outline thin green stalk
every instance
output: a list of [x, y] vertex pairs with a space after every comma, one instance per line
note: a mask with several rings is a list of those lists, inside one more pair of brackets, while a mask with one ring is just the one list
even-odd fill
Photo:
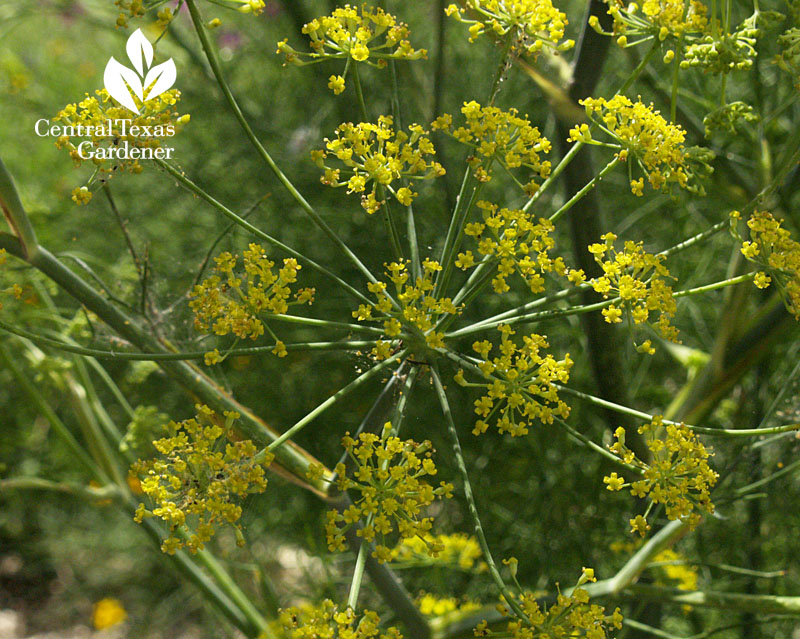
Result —
[[92, 501], [99, 501], [119, 498], [121, 494], [120, 490], [115, 484], [109, 484], [99, 487], [71, 482], [56, 482], [38, 477], [12, 477], [7, 479], [0, 480], [0, 492], [15, 490], [49, 491], [78, 497]]
[[457, 216], [455, 227], [455, 232], [452, 238], [449, 237], [450, 229], [448, 229], [448, 238], [450, 241], [449, 251], [443, 256], [443, 271], [440, 278], [437, 278], [436, 286], [434, 296], [445, 293], [450, 281], [453, 272], [456, 255], [464, 236], [463, 231], [472, 208], [482, 189], [480, 184], [474, 188], [468, 201], [461, 214]]
[[369, 544], [366, 539], [362, 539], [359, 549], [355, 566], [347, 603], [348, 607], [355, 611], [357, 607], [357, 603], [366, 564], [366, 557], [368, 553], [368, 548]]
[[286, 431], [256, 456], [263, 456], [266, 451], [274, 451], [310, 423], [323, 412], [375, 377], [390, 365], [403, 359], [408, 351], [404, 350], [396, 355], [388, 358], [361, 375], [342, 388], [310, 412]]
[[632, 465], [625, 462], [609, 450], [597, 444], [581, 433], [570, 426], [566, 421], [554, 416], [553, 419], [571, 436], [576, 439], [585, 446], [591, 450], [598, 453], [613, 463], [629, 472], [635, 472], [642, 475], [642, 470]]
[[751, 281], [754, 277], [756, 273], [754, 272], [749, 272], [738, 276], [710, 284], [680, 291], [674, 292], [673, 296], [677, 298], [684, 297], [720, 289], [723, 288], [741, 283]]
[[557, 166], [553, 169], [548, 177], [539, 187], [522, 208], [525, 213], [541, 196], [561, 174], [585, 144], [583, 141], [576, 141], [567, 153], [561, 160]]
[[461, 478], [470, 516], [472, 520], [473, 527], [491, 576], [499, 592], [503, 595], [505, 602], [521, 620], [529, 621], [525, 613], [518, 604], [516, 596], [509, 589], [502, 578], [493, 558], [484, 533], [473, 494], [469, 477], [459, 440], [457, 431], [446, 394], [440, 378], [438, 367], [434, 364], [431, 369], [435, 389], [446, 421], [447, 431], [449, 435], [454, 453], [456, 462]]
[[323, 232], [364, 275], [373, 283], [377, 281], [370, 271], [352, 251], [335, 233], [313, 208], [280, 169], [256, 136], [243, 114], [224, 77], [219, 59], [209, 37], [195, 0], [185, 0], [187, 5], [194, 27], [217, 82], [235, 116], [249, 141], [253, 144], [258, 153], [273, 173], [310, 218]]
[[[761, 436], [800, 430], [800, 423], [790, 424], [768, 428], [744, 429], [729, 429], [702, 427], [694, 425], [675, 422], [664, 418], [663, 423], [667, 425], [682, 425], [695, 433], [728, 438], [749, 437]], [[599, 406], [649, 422], [653, 420], [655, 416], [644, 412], [617, 404], [555, 383], [559, 391], [581, 399], [591, 404]]]
[[353, 80], [358, 102], [361, 121], [365, 123], [370, 121], [368, 115], [359, 73], [358, 69], [360, 64], [355, 63], [351, 65]]
[[[42, 346], [48, 346], [62, 351], [93, 358], [127, 361], [155, 361], [200, 360], [205, 358], [207, 350], [175, 352], [131, 352], [106, 350], [83, 347], [37, 334], [8, 324], [0, 319], [0, 329], [32, 341]], [[284, 345], [287, 351], [320, 351], [353, 350], [372, 347], [376, 344], [376, 340], [369, 341], [341, 341], [290, 343]], [[224, 356], [252, 355], [272, 352], [277, 344], [224, 350]]]
[[800, 597], [728, 593], [712, 591], [686, 591], [674, 588], [670, 588], [641, 584], [631, 584], [622, 594], [632, 599], [673, 603], [677, 605], [684, 605], [733, 610], [739, 612], [751, 612], [761, 614], [785, 614], [795, 616], [800, 616]]
[[30, 381], [7, 348], [5, 343], [0, 341], [0, 365], [9, 370], [17, 385], [27, 397], [35, 410], [46, 419], [55, 432], [65, 444], [78, 461], [93, 478], [102, 484], [109, 484], [110, 480], [106, 474], [87, 453], [77, 440], [69, 429], [56, 414], [42, 395], [38, 387]]
[[[790, 474], [800, 467], [800, 460], [797, 460], [772, 474], [748, 485], [736, 489], [733, 494], [736, 498], [742, 497], [780, 478]], [[798, 424], [796, 429], [800, 430], [800, 424]]]
[[[448, 264], [451, 258], [452, 247], [455, 242], [455, 240], [460, 221], [466, 218], [466, 213], [459, 215], [459, 209], [462, 205], [465, 197], [470, 175], [469, 167], [465, 172], [459, 192], [456, 198], [455, 210], [453, 212], [445, 239], [445, 241], [440, 258], [440, 263], [444, 265]], [[437, 285], [434, 290], [434, 296], [438, 295], [441, 288], [437, 281]]]
[[549, 220], [554, 223], [565, 213], [568, 211], [579, 201], [615, 167], [620, 161], [618, 157], [615, 157], [595, 176], [569, 200], [565, 203], [554, 213], [550, 216]]
[[385, 228], [390, 239], [394, 254], [397, 261], [403, 262], [404, 260], [400, 237], [391, 213], [386, 195], [386, 189], [380, 188], [378, 196], [383, 200], [382, 208]]
[[246, 220], [229, 209], [184, 175], [185, 174], [162, 160], [154, 160], [157, 164], [178, 181], [179, 184], [208, 203], [234, 222], [257, 237], [286, 252], [330, 278], [351, 294], [363, 301], [369, 302], [368, 298], [362, 293], [343, 280], [328, 269], [257, 228]]

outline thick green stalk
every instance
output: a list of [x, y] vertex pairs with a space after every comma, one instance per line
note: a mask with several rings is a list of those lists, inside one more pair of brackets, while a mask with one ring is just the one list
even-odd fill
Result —
[[579, 201], [605, 177], [620, 161], [616, 156], [595, 176], [583, 187], [565, 203], [554, 213], [550, 216], [549, 220], [553, 223], [559, 219], [562, 215], [568, 211]]
[[20, 242], [25, 257], [29, 258], [35, 255], [38, 249], [38, 242], [33, 228], [23, 206], [13, 179], [0, 157], [0, 206], [6, 219]]

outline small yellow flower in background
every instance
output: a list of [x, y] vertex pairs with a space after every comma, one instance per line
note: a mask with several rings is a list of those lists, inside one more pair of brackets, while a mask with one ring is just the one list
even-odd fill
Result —
[[482, 605], [478, 602], [469, 600], [464, 600], [453, 597], [442, 597], [429, 593], [422, 592], [417, 598], [416, 602], [418, 609], [423, 615], [431, 617], [439, 617], [453, 612], [464, 613], [480, 609]]
[[[469, 26], [470, 42], [474, 42], [478, 36], [485, 34], [495, 39], [508, 36], [515, 39], [515, 48], [520, 52], [536, 55], [545, 46], [562, 50], [570, 49], [575, 43], [571, 40], [562, 41], [567, 20], [566, 15], [554, 7], [551, 0], [464, 0], [462, 8], [455, 4], [450, 4], [445, 10], [446, 14]], [[474, 15], [478, 19], [471, 19], [469, 15]]]
[[127, 613], [121, 602], [114, 598], [104, 598], [95, 603], [92, 612], [92, 624], [96, 630], [103, 630], [114, 626], [123, 622], [127, 619]]
[[687, 563], [686, 559], [678, 553], [673, 550], [668, 548], [661, 551], [653, 558], [653, 564], [663, 564], [659, 566], [665, 577], [673, 583], [678, 589], [688, 591], [694, 591], [698, 588], [699, 577], [697, 568]]
[[[314, 19], [303, 27], [303, 33], [309, 37], [312, 52], [299, 51], [290, 46], [287, 39], [278, 43], [277, 53], [285, 55], [285, 64], [303, 65], [311, 64], [324, 59], [348, 59], [379, 68], [385, 68], [389, 59], [415, 60], [427, 57], [426, 49], [414, 49], [408, 40], [409, 30], [407, 26], [382, 9], [364, 4], [360, 8], [347, 4], [342, 7], [335, 9], [331, 15]], [[327, 85], [338, 95], [344, 90], [344, 76], [333, 76], [339, 79]]]
[[[465, 571], [475, 570], [479, 572], [487, 570], [487, 565], [482, 560], [482, 552], [476, 538], [465, 534], [457, 533], [453, 534], [430, 535], [430, 534], [404, 539], [392, 550], [392, 562], [408, 566], [444, 566], [455, 567]], [[430, 548], [441, 548], [440, 552], [433, 558], [430, 554]]]
[[234, 0], [242, 5], [237, 8], [237, 11], [243, 13], [251, 13], [255, 15], [260, 14], [263, 10], [265, 6], [264, 0]]
[[[444, 114], [432, 122], [432, 129], [445, 133], [474, 150], [470, 163], [477, 179], [487, 181], [491, 179], [491, 167], [494, 162], [506, 169], [526, 168], [545, 179], [550, 173], [551, 163], [542, 159], [542, 155], [549, 153], [552, 145], [525, 116], [519, 116], [518, 111], [514, 108], [505, 111], [493, 106], [483, 107], [474, 101], [464, 103], [461, 111], [465, 119], [465, 126], [454, 127], [452, 115]], [[531, 181], [526, 188], [530, 191], [535, 191], [536, 183]]]
[[117, 26], [123, 28], [127, 28], [128, 24], [128, 18], [139, 18], [145, 14], [145, 9], [143, 0], [115, 0], [114, 4], [122, 11], [119, 14], [116, 23]]
[[[616, 440], [609, 449], [624, 461], [638, 468], [643, 478], [630, 483], [631, 494], [640, 498], [648, 498], [654, 503], [664, 505], [667, 518], [671, 520], [684, 519], [693, 527], [699, 523], [701, 517], [698, 510], [714, 513], [714, 505], [711, 501], [710, 492], [718, 478], [718, 474], [709, 467], [708, 460], [710, 453], [691, 430], [684, 425], [664, 424], [661, 416], [656, 416], [651, 423], [639, 426], [639, 433], [645, 435], [648, 447], [652, 454], [650, 464], [638, 459], [625, 443], [625, 430], [619, 427], [614, 435]], [[632, 531], [644, 536], [649, 527], [645, 517], [640, 515], [631, 520]], [[618, 490], [622, 488], [621, 480], [615, 472], [603, 479], [609, 490]]]
[[[224, 420], [205, 405], [197, 405], [197, 417], [177, 423], [172, 421], [168, 426], [169, 436], [152, 442], [161, 457], [145, 461], [138, 461], [131, 467], [132, 473], [141, 478], [141, 490], [156, 504], [152, 511], [140, 504], [133, 519], [140, 524], [145, 517], [158, 517], [169, 525], [170, 533], [162, 544], [162, 551], [171, 555], [184, 546], [193, 553], [202, 550], [215, 533], [217, 525], [226, 524], [233, 526], [239, 542], [243, 543], [239, 522], [243, 508], [233, 500], [244, 498], [247, 494], [265, 492], [267, 484], [265, 470], [274, 457], [271, 453], [257, 455], [257, 449], [250, 440], [232, 441], [234, 423], [240, 416], [233, 412], [225, 413]], [[176, 531], [185, 526], [190, 533], [183, 537]], [[224, 437], [228, 440], [223, 449], [219, 442]]]
[[[380, 116], [377, 123], [343, 123], [336, 130], [336, 139], [325, 139], [325, 149], [312, 151], [312, 159], [325, 173], [321, 179], [322, 183], [334, 187], [347, 187], [347, 192], [361, 194], [361, 206], [370, 214], [376, 212], [383, 202], [378, 199], [377, 187], [388, 189], [402, 205], [409, 205], [417, 194], [405, 185], [394, 190], [392, 184], [402, 179], [426, 180], [445, 175], [445, 169], [432, 159], [436, 151], [425, 130], [420, 126], [415, 124], [408, 127], [408, 131], [394, 131], [392, 116]], [[324, 162], [330, 155], [343, 163], [344, 169], [330, 167]], [[373, 186], [367, 194], [368, 184]], [[344, 170], [347, 180], [341, 177]]]
[[513, 436], [526, 435], [534, 421], [552, 424], [554, 414], [566, 419], [570, 409], [559, 397], [555, 383], [567, 383], [573, 362], [567, 353], [562, 361], [541, 352], [549, 346], [546, 337], [537, 334], [523, 335], [523, 345], [518, 347], [510, 337], [515, 333], [509, 326], [500, 326], [501, 340], [498, 347], [499, 355], [490, 358], [494, 345], [487, 340], [473, 343], [473, 349], [482, 360], [477, 367], [485, 379], [485, 383], [479, 385], [486, 388], [485, 395], [474, 402], [475, 412], [481, 419], [476, 422], [473, 434], [478, 435], [487, 431], [489, 418], [494, 418], [496, 426], [501, 433], [509, 433]]
[[[617, 37], [617, 44], [622, 47], [628, 46], [629, 40], [634, 40], [630, 46], [657, 38], [661, 41], [671, 38], [687, 37], [691, 34], [702, 35], [708, 30], [707, 8], [700, 0], [644, 0], [644, 3], [633, 3], [625, 4], [619, 1], [609, 2], [609, 13], [614, 19], [613, 32], [605, 32], [596, 18], [588, 20], [590, 25], [595, 31], [604, 35]], [[670, 50], [665, 57], [664, 63], [671, 63], [675, 52]]]
[[742, 243], [741, 251], [747, 260], [752, 262], [762, 269], [754, 277], [754, 284], [759, 288], [764, 289], [774, 282], [778, 288], [790, 313], [800, 320], [800, 243], [793, 239], [789, 231], [783, 227], [783, 220], [776, 218], [767, 211], [755, 211], [747, 222], [750, 240], [743, 240], [737, 228], [739, 217], [738, 213], [732, 215], [731, 232]]
[[[594, 290], [606, 298], [617, 296], [621, 298], [620, 306], [613, 304], [603, 309], [602, 313], [607, 323], [620, 323], [623, 311], [628, 312], [636, 325], [650, 322], [651, 314], [658, 313], [658, 319], [653, 325], [663, 337], [671, 341], [678, 342], [678, 331], [670, 322], [676, 311], [676, 304], [672, 288], [665, 283], [665, 278], [670, 277], [669, 271], [663, 264], [663, 256], [650, 254], [644, 250], [641, 242], [625, 241], [623, 250], [618, 252], [615, 247], [616, 234], [608, 233], [601, 237], [604, 242], [591, 244], [588, 249], [605, 274], [589, 281]], [[642, 352], [651, 353], [650, 344]]]
[[85, 186], [75, 188], [72, 192], [72, 199], [76, 204], [81, 205], [87, 204], [92, 199], [93, 193]]
[[[453, 485], [443, 481], [435, 488], [426, 481], [426, 477], [432, 477], [438, 472], [432, 457], [433, 451], [429, 441], [418, 443], [411, 440], [401, 440], [392, 434], [392, 423], [386, 423], [381, 436], [370, 433], [361, 433], [356, 440], [348, 435], [341, 440], [354, 467], [349, 477], [344, 462], [335, 467], [338, 490], [351, 492], [354, 503], [342, 512], [329, 510], [326, 527], [328, 546], [331, 551], [345, 550], [345, 532], [360, 521], [363, 525], [356, 533], [369, 543], [379, 539], [373, 554], [381, 563], [392, 560], [393, 550], [386, 545], [386, 536], [396, 531], [403, 540], [419, 537], [425, 542], [433, 524], [432, 517], [421, 517], [422, 509], [432, 504], [436, 498], [452, 498]], [[435, 539], [428, 546], [428, 553], [435, 556], [444, 549]]]

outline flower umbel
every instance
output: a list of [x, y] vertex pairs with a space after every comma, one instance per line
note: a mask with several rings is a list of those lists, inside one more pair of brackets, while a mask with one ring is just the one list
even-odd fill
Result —
[[566, 15], [554, 7], [551, 0], [465, 0], [462, 8], [455, 4], [450, 4], [445, 10], [446, 14], [469, 26], [470, 42], [474, 42], [479, 35], [486, 35], [498, 39], [509, 37], [515, 40], [514, 48], [519, 52], [537, 55], [545, 46], [565, 51], [575, 45], [572, 40], [562, 41], [567, 20]]
[[589, 639], [608, 639], [610, 628], [621, 629], [623, 618], [618, 607], [611, 615], [606, 614], [605, 608], [596, 604], [590, 604], [589, 593], [578, 586], [590, 581], [596, 581], [593, 570], [585, 568], [577, 586], [568, 597], [559, 592], [555, 603], [543, 609], [537, 601], [534, 593], [526, 591], [517, 596], [517, 602], [527, 619], [514, 616], [507, 606], [502, 605], [498, 608], [509, 620], [506, 633], [496, 633], [490, 630], [486, 621], [481, 622], [475, 629], [474, 636], [479, 637], [509, 636], [513, 639], [548, 639], [574, 637], [585, 637]]
[[[285, 314], [290, 305], [312, 303], [315, 291], [309, 288], [301, 288], [292, 295], [291, 285], [295, 283], [301, 266], [294, 257], [284, 259], [282, 267], [275, 272], [275, 263], [269, 259], [260, 245], [252, 243], [243, 253], [243, 273], [237, 270], [239, 256], [224, 252], [215, 258], [214, 274], [195, 287], [192, 292], [190, 306], [195, 315], [195, 328], [202, 331], [212, 330], [218, 336], [232, 334], [242, 339], [248, 338], [256, 339], [264, 333], [265, 324], [259, 316], [266, 313]], [[212, 355], [207, 360], [214, 361], [219, 358]]]
[[[525, 116], [519, 116], [516, 108], [505, 111], [493, 106], [483, 107], [475, 101], [464, 103], [461, 111], [466, 120], [464, 126], [454, 127], [452, 115], [445, 114], [437, 118], [432, 124], [432, 129], [443, 131], [460, 142], [472, 148], [474, 152], [468, 160], [477, 179], [484, 182], [490, 180], [492, 176], [491, 168], [494, 161], [507, 170], [524, 167], [534, 172], [541, 178], [545, 178], [549, 175], [551, 167], [550, 161], [543, 160], [542, 156], [550, 152], [551, 144]], [[524, 188], [529, 193], [535, 192], [537, 185], [532, 179]]]
[[[265, 468], [272, 462], [273, 455], [267, 453], [258, 457], [255, 445], [249, 440], [231, 441], [233, 425], [240, 415], [233, 412], [225, 412], [224, 423], [215, 412], [203, 405], [197, 405], [198, 416], [178, 423], [172, 421], [168, 426], [169, 436], [152, 442], [162, 457], [152, 460], [138, 461], [131, 470], [141, 478], [141, 490], [156, 504], [152, 511], [140, 504], [133, 519], [140, 523], [144, 517], [159, 517], [170, 526], [170, 534], [162, 544], [162, 551], [172, 554], [184, 546], [193, 552], [201, 550], [212, 537], [218, 524], [233, 525], [240, 545], [244, 542], [238, 522], [243, 509], [233, 500], [244, 498], [247, 494], [263, 492], [266, 488]], [[186, 525], [190, 532], [184, 535], [179, 531]], [[222, 436], [229, 439], [222, 450]]]
[[[434, 160], [435, 150], [425, 130], [419, 125], [410, 125], [408, 133], [394, 130], [392, 116], [380, 116], [377, 123], [343, 123], [336, 129], [336, 139], [325, 139], [326, 149], [312, 151], [312, 158], [319, 168], [324, 169], [321, 183], [336, 187], [348, 186], [347, 193], [360, 193], [362, 207], [371, 214], [377, 211], [382, 203], [380, 189], [387, 188], [402, 205], [409, 205], [417, 194], [408, 187], [395, 184], [401, 180], [423, 180], [443, 176], [446, 170]], [[329, 167], [324, 160], [333, 155], [343, 164], [347, 179], [342, 179], [342, 169]], [[367, 194], [367, 184], [373, 185]]]
[[402, 639], [401, 633], [394, 627], [390, 627], [383, 634], [379, 629], [380, 617], [374, 612], [365, 609], [360, 619], [350, 607], [342, 609], [327, 598], [319, 605], [307, 604], [303, 606], [279, 610], [278, 620], [282, 626], [286, 636], [293, 639]]
[[559, 397], [555, 383], [567, 383], [573, 362], [567, 353], [562, 361], [558, 361], [551, 355], [541, 353], [548, 345], [546, 337], [537, 334], [523, 335], [523, 345], [518, 347], [511, 338], [515, 333], [510, 327], [502, 325], [497, 329], [502, 333], [497, 356], [489, 357], [494, 345], [487, 340], [473, 343], [473, 350], [481, 357], [477, 367], [487, 381], [477, 384], [468, 384], [462, 370], [456, 375], [456, 383], [485, 388], [485, 395], [474, 402], [475, 412], [480, 418], [472, 432], [476, 435], [486, 432], [492, 419], [501, 433], [509, 433], [513, 436], [526, 435], [534, 421], [551, 424], [555, 414], [565, 418], [569, 415], [569, 408]]
[[[328, 544], [331, 551], [343, 550], [345, 546], [344, 535], [346, 530], [359, 522], [364, 524], [356, 533], [368, 542], [380, 540], [372, 554], [381, 562], [389, 561], [394, 551], [386, 545], [386, 536], [396, 531], [403, 540], [419, 536], [424, 541], [433, 524], [432, 517], [421, 517], [421, 510], [433, 503], [436, 498], [452, 498], [453, 485], [443, 481], [435, 488], [425, 479], [438, 473], [432, 457], [433, 452], [430, 442], [417, 443], [412, 440], [402, 440], [392, 434], [392, 426], [387, 422], [381, 436], [370, 433], [362, 433], [355, 439], [346, 434], [342, 442], [353, 465], [352, 475], [348, 477], [346, 464], [340, 462], [335, 469], [338, 489], [351, 492], [354, 503], [341, 512], [335, 510], [329, 511], [326, 525]], [[443, 546], [434, 541], [428, 548], [430, 554], [435, 555], [443, 550]]]
[[[699, 509], [713, 514], [714, 506], [710, 498], [710, 491], [717, 481], [718, 475], [708, 464], [710, 453], [691, 430], [684, 425], [664, 424], [661, 416], [655, 416], [653, 421], [638, 428], [639, 433], [644, 435], [653, 458], [649, 464], [637, 458], [625, 443], [625, 430], [621, 427], [615, 431], [616, 442], [609, 449], [627, 463], [635, 466], [641, 471], [643, 478], [628, 484], [611, 483], [615, 477], [605, 477], [609, 490], [620, 490], [627, 485], [635, 497], [650, 499], [652, 503], [664, 505], [666, 515], [670, 520], [685, 519], [693, 528], [701, 520]], [[645, 516], [640, 515], [631, 520], [632, 532], [639, 532], [643, 537], [649, 528]]]

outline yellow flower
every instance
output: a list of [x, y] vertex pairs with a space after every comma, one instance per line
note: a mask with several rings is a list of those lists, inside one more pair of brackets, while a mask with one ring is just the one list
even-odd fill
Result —
[[319, 605], [307, 604], [297, 607], [279, 610], [278, 621], [284, 630], [280, 635], [294, 639], [331, 639], [335, 637], [342, 639], [403, 639], [397, 627], [389, 627], [383, 634], [379, 629], [380, 618], [375, 612], [364, 610], [359, 618], [350, 607], [342, 609], [327, 598]]
[[81, 205], [87, 204], [92, 198], [92, 192], [85, 186], [75, 188], [72, 192], [72, 199], [76, 204]]
[[94, 604], [92, 614], [92, 624], [96, 630], [103, 630], [123, 622], [127, 619], [127, 613], [121, 602], [114, 598], [103, 598]]
[[337, 95], [341, 94], [345, 88], [345, 79], [340, 75], [331, 75], [329, 79], [328, 88], [330, 89]]
[[[494, 38], [514, 37], [515, 48], [533, 55], [537, 54], [544, 46], [565, 50], [571, 48], [575, 43], [571, 40], [561, 42], [567, 22], [565, 14], [554, 7], [551, 0], [465, 0], [463, 9], [453, 3], [446, 8], [445, 13], [461, 22], [469, 25], [470, 42], [474, 41], [482, 33]], [[470, 19], [470, 15], [480, 16], [480, 20]]]

